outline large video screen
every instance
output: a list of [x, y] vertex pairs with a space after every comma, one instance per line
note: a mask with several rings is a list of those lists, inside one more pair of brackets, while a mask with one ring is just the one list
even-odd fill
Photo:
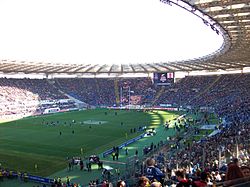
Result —
[[174, 72], [169, 72], [167, 73], [154, 73], [154, 83], [158, 85], [172, 85], [174, 82]]

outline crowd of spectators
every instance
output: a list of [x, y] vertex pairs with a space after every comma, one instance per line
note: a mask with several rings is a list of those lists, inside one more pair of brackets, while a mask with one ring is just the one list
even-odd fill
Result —
[[249, 100], [250, 96], [250, 87], [248, 86], [250, 83], [250, 74], [234, 74], [232, 75], [227, 75], [213, 76], [218, 78], [213, 83], [209, 85], [204, 84], [205, 87], [207, 87], [206, 91], [199, 94], [193, 99], [189, 97], [189, 105], [201, 107], [202, 106], [209, 107], [213, 107], [218, 115], [225, 118], [230, 121], [235, 120], [245, 121], [249, 121], [250, 104]]
[[189, 106], [192, 107], [202, 107], [213, 108], [217, 114], [230, 120], [234, 118], [239, 118], [243, 121], [249, 120], [250, 102], [249, 98], [250, 96], [250, 86], [250, 74], [231, 74], [227, 75], [197, 76], [188, 76], [169, 86], [157, 86], [153, 83], [151, 78], [93, 78], [56, 79], [56, 86], [58, 87], [67, 93], [91, 105], [100, 106], [113, 106], [118, 104], [127, 105], [130, 103], [141, 105], [152, 105], [169, 104], [178, 107], [182, 106], [185, 107]]
[[[129, 96], [139, 96], [136, 104], [142, 105], [148, 103], [153, 102], [157, 105], [164, 104], [170, 104], [173, 106], [213, 108], [213, 111], [223, 119], [224, 123], [219, 124], [218, 133], [212, 136], [206, 136], [203, 140], [187, 142], [177, 139], [176, 145], [184, 144], [181, 146], [169, 147], [168, 153], [161, 153], [161, 158], [164, 157], [163, 161], [158, 160], [157, 172], [164, 180], [154, 177], [154, 173], [148, 174], [155, 165], [154, 161], [148, 162], [148, 168], [142, 173], [146, 175], [139, 179], [138, 186], [156, 186], [161, 184], [152, 182], [155, 179], [162, 184], [165, 182], [175, 183], [180, 186], [192, 185], [195, 186], [203, 186], [212, 185], [216, 183], [224, 182], [224, 185], [229, 186], [233, 184], [233, 180], [241, 178], [245, 181], [246, 175], [250, 173], [250, 160], [249, 156], [250, 144], [250, 139], [249, 135], [250, 127], [250, 74], [235, 74], [231, 75], [197, 76], [189, 76], [182, 79], [173, 85], [162, 87], [156, 87], [150, 78], [132, 78], [120, 79], [96, 78], [56, 79], [53, 87], [45, 79], [8, 79], [4, 78], [0, 79], [0, 100], [3, 105], [0, 109], [0, 114], [11, 114], [21, 112], [25, 112], [30, 113], [35, 112], [37, 105], [36, 100], [66, 99], [67, 97], [60, 90], [91, 105], [100, 106], [112, 106], [117, 104], [117, 96], [122, 104], [129, 104]], [[156, 154], [156, 159], [160, 156]]]
[[[199, 76], [188, 76], [182, 79], [178, 82], [171, 86], [165, 87], [163, 92], [158, 98], [155, 105], [164, 104], [170, 104], [173, 106], [194, 107], [198, 107], [213, 108], [214, 110], [219, 116], [224, 118], [228, 121], [236, 120], [245, 121], [250, 121], [250, 114], [250, 74], [229, 74], [227, 75]], [[157, 88], [156, 92], [160, 92], [158, 91], [163, 88]]]
[[[169, 86], [156, 86], [149, 77], [137, 78], [89, 78], [55, 79], [53, 85], [49, 83], [46, 79], [14, 79], [0, 78], [0, 99], [1, 103], [0, 114], [5, 115], [24, 113], [31, 114], [39, 111], [38, 108], [39, 101], [44, 100], [49, 100], [68, 99], [66, 93], [90, 105], [99, 106], [112, 106], [133, 104], [140, 105], [155, 105], [166, 104], [178, 107], [202, 107], [213, 108], [218, 115], [229, 121], [235, 120], [246, 121], [250, 121], [250, 115], [248, 115], [250, 111], [250, 74], [231, 74], [227, 75], [199, 76], [188, 76]], [[60, 106], [66, 109], [67, 106]]]
[[183, 149], [179, 150], [167, 160], [168, 164], [167, 165], [171, 167], [178, 165], [188, 170], [194, 171], [201, 167], [204, 171], [215, 172], [222, 172], [222, 173], [226, 171], [226, 164], [229, 163], [232, 158], [238, 157], [239, 163], [242, 165], [249, 166], [250, 164], [249, 152], [250, 148], [249, 135], [249, 123], [232, 123], [232, 124], [220, 127], [220, 132], [216, 134], [201, 141], [194, 141], [190, 144], [186, 145]]
[[236, 118], [241, 119], [241, 121], [245, 121], [249, 120], [250, 102], [250, 74], [232, 74], [228, 75], [198, 76], [188, 76], [169, 86], [156, 86], [149, 77], [129, 78], [73, 78], [55, 79], [53, 86], [46, 79], [14, 79], [0, 78], [0, 85], [1, 89], [0, 94], [0, 100], [4, 107], [1, 107], [0, 114], [11, 114], [23, 111], [27, 113], [32, 113], [36, 108], [38, 100], [45, 100], [68, 99], [66, 93], [90, 105], [97, 106], [113, 106], [133, 104], [140, 105], [152, 105], [169, 104], [173, 106], [194, 107], [208, 107], [213, 108], [219, 116], [224, 117], [229, 120]]
[[163, 87], [158, 87], [156, 91], [158, 94], [159, 90], [163, 89], [162, 93], [158, 98], [156, 102], [156, 104], [170, 104], [173, 106], [182, 106], [186, 104], [186, 102], [191, 100], [195, 97], [200, 93], [204, 92], [207, 87], [216, 79], [216, 76], [188, 76], [184, 78], [175, 83], [175, 84]]
[[99, 78], [101, 79], [89, 78], [77, 78], [69, 79], [63, 78], [61, 79], [56, 79], [55, 84], [58, 87], [66, 93], [90, 105], [97, 106], [112, 106], [115, 102], [114, 81], [111, 79], [107, 79]]
[[[152, 101], [154, 97], [155, 89], [154, 90], [155, 87], [151, 79], [149, 78], [143, 77], [145, 78], [140, 78], [120, 79], [119, 82], [119, 88], [121, 88], [119, 93], [121, 94], [123, 98], [121, 100], [123, 105], [128, 105], [129, 103], [129, 95], [131, 98], [135, 98], [137, 95], [138, 100], [134, 100], [130, 99], [130, 104], [134, 104], [143, 105]], [[139, 95], [139, 99], [138, 97]]]
[[[137, 186], [152, 186], [157, 185], [162, 186], [175, 186], [179, 187], [192, 186], [196, 187], [215, 186], [231, 186], [235, 185], [242, 186], [249, 186], [250, 182], [250, 157], [249, 126], [249, 122], [237, 122], [226, 125], [220, 125], [220, 133], [210, 137], [206, 137], [204, 141], [199, 140], [186, 144], [185, 143], [181, 146], [174, 146], [166, 145], [164, 149], [150, 157], [146, 161], [146, 165], [142, 171], [142, 175], [138, 180]], [[175, 141], [174, 145], [180, 145], [182, 140], [175, 138], [174, 141]]]
[[122, 79], [118, 78], [119, 79], [109, 78], [85, 78], [63, 79], [56, 79], [56, 86], [63, 90], [66, 93], [82, 101], [91, 105], [98, 106], [112, 106], [121, 104], [124, 105], [128, 105], [130, 99], [137, 98], [136, 104], [140, 105], [144, 104], [146, 100], [150, 101], [153, 97], [153, 92], [154, 92], [153, 88], [154, 86], [151, 79], [143, 77], [144, 78], [126, 78]]
[[32, 115], [41, 113], [41, 109], [46, 108], [45, 106], [41, 106], [40, 101], [45, 100], [51, 101], [61, 99], [68, 99], [68, 97], [63, 94], [55, 87], [48, 83], [47, 79], [14, 79], [0, 78], [0, 100], [1, 104], [0, 111], [0, 115], [3, 116], [19, 115], [24, 116]]

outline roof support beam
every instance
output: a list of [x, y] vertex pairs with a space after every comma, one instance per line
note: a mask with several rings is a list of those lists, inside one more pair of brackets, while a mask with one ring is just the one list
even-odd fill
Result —
[[71, 72], [74, 73], [78, 73], [79, 71], [80, 70], [88, 67], [92, 65], [90, 64], [85, 64], [87, 65], [82, 65], [73, 71]]
[[91, 69], [94, 69], [97, 65], [98, 67], [97, 63], [96, 65], [90, 66], [87, 70], [83, 71], [86, 73], [90, 72]]
[[[223, 10], [210, 11], [209, 14], [214, 17], [217, 15], [219, 15], [232, 14], [232, 10], [232, 9], [221, 9]], [[248, 13], [249, 11], [249, 7], [245, 6], [247, 7], [243, 7], [238, 9], [233, 9], [233, 11], [236, 13]]]
[[229, 1], [213, 1], [205, 3], [198, 3], [200, 2], [195, 3], [198, 7], [207, 8], [215, 7], [220, 6], [224, 7], [232, 5], [242, 4], [246, 4], [246, 0], [231, 0]]

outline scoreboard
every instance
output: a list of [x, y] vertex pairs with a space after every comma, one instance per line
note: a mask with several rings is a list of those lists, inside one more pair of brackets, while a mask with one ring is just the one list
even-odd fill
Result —
[[158, 85], [170, 85], [174, 84], [174, 72], [169, 72], [167, 73], [154, 73], [154, 83]]

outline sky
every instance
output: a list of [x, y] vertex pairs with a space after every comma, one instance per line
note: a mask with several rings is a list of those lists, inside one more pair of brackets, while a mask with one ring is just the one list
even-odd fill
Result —
[[220, 48], [223, 42], [222, 36], [217, 34], [209, 27], [205, 25], [201, 19], [186, 11], [178, 7], [164, 4], [158, 0], [21, 0], [0, 0], [0, 59], [34, 62], [59, 63], [104, 64], [123, 64], [146, 63], [155, 63], [196, 58], [209, 54]]

